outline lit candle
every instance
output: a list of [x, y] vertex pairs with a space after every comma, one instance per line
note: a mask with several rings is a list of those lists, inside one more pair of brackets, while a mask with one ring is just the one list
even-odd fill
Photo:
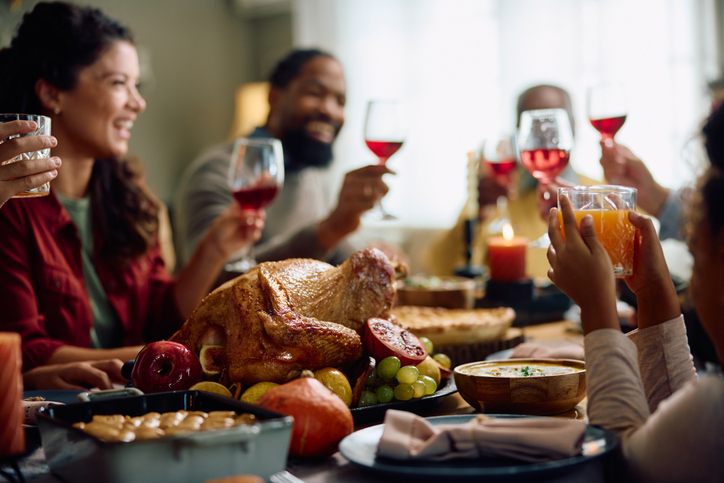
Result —
[[25, 435], [23, 427], [23, 414], [21, 402], [22, 397], [21, 350], [21, 339], [18, 333], [0, 332], [0, 455], [4, 456], [22, 454], [25, 450]]
[[528, 240], [523, 237], [515, 237], [511, 224], [505, 224], [502, 237], [491, 237], [488, 241], [488, 262], [490, 273], [490, 280], [499, 281], [516, 281], [526, 278], [525, 267], [526, 266], [525, 257]]

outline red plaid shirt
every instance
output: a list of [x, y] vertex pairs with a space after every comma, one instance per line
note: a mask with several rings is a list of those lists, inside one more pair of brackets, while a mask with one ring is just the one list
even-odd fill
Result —
[[[63, 345], [89, 347], [93, 319], [90, 301], [83, 274], [80, 238], [69, 214], [52, 191], [46, 197], [10, 200], [0, 210], [0, 330], [20, 333], [22, 339], [23, 371], [45, 363], [57, 348]], [[164, 266], [157, 244], [143, 256], [135, 260], [126, 269], [120, 270], [112, 267], [97, 258], [93, 263], [111, 306], [115, 311], [123, 328], [123, 345], [134, 345], [170, 336], [182, 323], [173, 295], [173, 279]]]

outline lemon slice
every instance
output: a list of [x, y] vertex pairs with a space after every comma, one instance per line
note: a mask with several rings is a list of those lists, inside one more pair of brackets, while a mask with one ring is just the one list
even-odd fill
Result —
[[232, 395], [228, 388], [221, 384], [216, 382], [208, 381], [202, 381], [195, 384], [188, 389], [193, 390], [203, 391], [220, 395], [225, 396], [231, 398]]

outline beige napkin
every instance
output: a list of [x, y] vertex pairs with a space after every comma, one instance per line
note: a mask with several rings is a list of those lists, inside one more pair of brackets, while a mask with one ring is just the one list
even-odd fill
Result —
[[456, 458], [476, 459], [481, 458], [510, 458], [530, 462], [547, 461], [572, 457], [580, 452], [584, 440], [586, 425], [581, 421], [549, 418], [492, 418], [481, 414], [465, 424], [434, 426], [422, 417], [404, 411], [388, 410], [385, 416], [383, 433], [377, 449], [377, 456], [401, 460], [425, 459], [430, 460], [442, 460]]
[[584, 347], [569, 342], [557, 344], [529, 342], [524, 342], [514, 348], [511, 355], [510, 359], [523, 358], [544, 358], [563, 359], [584, 360]]

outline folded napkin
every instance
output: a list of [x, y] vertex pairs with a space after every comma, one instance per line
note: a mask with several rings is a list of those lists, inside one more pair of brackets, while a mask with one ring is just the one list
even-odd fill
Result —
[[31, 425], [37, 425], [36, 415], [40, 408], [60, 405], [64, 404], [59, 402], [47, 401], [42, 398], [29, 398], [21, 401], [22, 405], [24, 417], [24, 424]]
[[493, 418], [483, 415], [479, 415], [467, 423], [456, 425], [433, 425], [423, 418], [412, 413], [389, 409], [385, 416], [383, 433], [377, 448], [377, 456], [401, 460], [443, 460], [455, 458], [475, 459], [480, 458], [508, 458], [531, 462], [537, 462], [568, 458], [580, 453], [584, 439], [586, 424], [579, 421], [549, 418]]
[[524, 342], [514, 348], [511, 355], [511, 359], [522, 358], [544, 358], [565, 359], [584, 360], [584, 348], [579, 345], [567, 342], [553, 345], [549, 343]]

